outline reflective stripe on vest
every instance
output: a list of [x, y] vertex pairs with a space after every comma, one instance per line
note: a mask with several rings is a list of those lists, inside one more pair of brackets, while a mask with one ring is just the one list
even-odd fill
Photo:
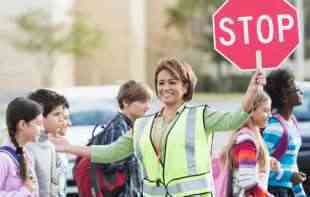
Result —
[[186, 107], [183, 111], [175, 124], [169, 133], [167, 137], [165, 149], [164, 176], [165, 180], [165, 184], [176, 179], [180, 177], [186, 177], [199, 174], [208, 173], [210, 172], [210, 158], [211, 142], [209, 138], [212, 137], [211, 133], [206, 133], [204, 126], [204, 121], [203, 116], [204, 107]]
[[[153, 185], [153, 186], [146, 184], [144, 184], [143, 189], [145, 194], [153, 196], [166, 194], [166, 192], [171, 195], [181, 195], [190, 191], [203, 191], [210, 187], [210, 183], [207, 181], [206, 180], [205, 176], [201, 178], [187, 182], [184, 182], [169, 186], [165, 187], [166, 186], [159, 186]], [[203, 193], [205, 192], [200, 192]]]
[[[190, 175], [196, 174], [197, 173], [196, 166], [195, 153], [196, 155], [195, 148], [195, 132], [194, 132], [196, 128], [196, 108], [191, 108], [188, 113], [187, 117], [186, 126], [186, 155], [188, 171]], [[189, 168], [190, 166], [194, 166], [190, 168]]]
[[[163, 168], [158, 165], [158, 161], [150, 139], [152, 126], [155, 116], [144, 118], [151, 121], [145, 121], [144, 126], [137, 124], [134, 126], [140, 132], [144, 132], [135, 136], [137, 154], [142, 161], [143, 165], [145, 179], [143, 188], [145, 195], [156, 196], [163, 196], [167, 194], [180, 196], [203, 193], [208, 193], [212, 191], [212, 183], [210, 171], [210, 156], [211, 142], [209, 145], [210, 135], [205, 133], [203, 121], [203, 116], [204, 106], [200, 107], [186, 107], [181, 113], [179, 119], [176, 120], [176, 124], [172, 126], [171, 131], [169, 131], [166, 142], [166, 156]], [[142, 138], [140, 142], [140, 137]]]
[[[137, 120], [137, 125], [135, 130], [134, 131], [135, 139], [140, 139], [141, 135], [143, 132], [147, 124], [151, 121], [150, 118], [144, 118], [139, 121], [139, 123]], [[143, 161], [143, 157], [141, 152], [139, 144], [139, 140], [135, 140], [135, 145], [136, 155], [138, 159], [142, 162]], [[144, 178], [148, 178], [147, 172], [143, 164], [142, 166], [143, 170], [143, 174]]]

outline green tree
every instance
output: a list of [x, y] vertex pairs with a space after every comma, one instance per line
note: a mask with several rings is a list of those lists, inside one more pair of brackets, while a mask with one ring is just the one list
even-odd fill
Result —
[[179, 33], [183, 36], [184, 40], [184, 46], [188, 47], [189, 46], [197, 49], [208, 54], [213, 62], [217, 65], [217, 74], [220, 81], [222, 78], [222, 68], [223, 64], [226, 60], [214, 50], [213, 43], [212, 20], [212, 15], [219, 6], [224, 1], [218, 0], [182, 0], [178, 0], [176, 4], [172, 7], [167, 8], [166, 11], [168, 17], [167, 28], [173, 27], [177, 29]]
[[7, 40], [17, 49], [28, 53], [35, 54], [39, 61], [37, 66], [42, 76], [41, 80], [44, 86], [50, 87], [52, 82], [50, 76], [56, 66], [55, 57], [60, 54], [70, 54], [76, 57], [90, 56], [94, 50], [102, 46], [103, 44], [103, 32], [96, 27], [90, 20], [81, 14], [76, 12], [72, 12], [73, 16], [73, 20], [71, 24], [65, 24], [64, 22], [54, 23], [51, 21], [52, 17], [47, 11], [41, 9], [33, 10], [22, 14], [13, 19], [17, 27], [22, 33], [21, 35], [6, 35]]

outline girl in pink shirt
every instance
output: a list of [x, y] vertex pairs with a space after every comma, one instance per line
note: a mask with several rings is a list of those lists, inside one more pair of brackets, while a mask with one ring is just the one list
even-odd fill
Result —
[[42, 109], [40, 105], [35, 102], [25, 98], [19, 98], [15, 99], [9, 103], [6, 113], [6, 120], [10, 142], [0, 147], [0, 197], [38, 197], [38, 190], [35, 173], [33, 165], [33, 161], [29, 153], [24, 149], [24, 145], [30, 142], [34, 142], [36, 138], [39, 134], [42, 127]]

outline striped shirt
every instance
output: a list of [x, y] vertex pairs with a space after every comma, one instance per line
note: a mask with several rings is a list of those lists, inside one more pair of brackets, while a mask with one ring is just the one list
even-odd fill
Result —
[[[281, 169], [278, 171], [271, 171], [269, 178], [269, 186], [278, 187], [284, 187], [292, 189], [296, 196], [305, 196], [301, 183], [293, 186], [291, 179], [294, 172], [298, 172], [297, 159], [298, 153], [301, 146], [301, 137], [299, 133], [297, 128], [292, 119], [283, 123], [286, 124], [288, 132], [288, 145], [287, 149], [283, 155], [279, 160], [281, 164]], [[283, 129], [279, 121], [276, 118], [270, 117], [268, 126], [265, 129], [263, 135], [266, 144], [271, 155], [275, 151], [277, 146], [280, 142], [281, 137], [283, 134]]]
[[270, 194], [267, 192], [268, 170], [261, 172], [259, 168], [258, 162], [258, 158], [259, 152], [256, 143], [255, 137], [252, 133], [254, 132], [247, 128], [243, 128], [236, 133], [235, 142], [231, 150], [231, 155], [233, 155], [232, 160], [234, 168], [232, 175], [233, 189], [233, 196], [236, 197], [254, 196], [255, 197], [266, 197]]

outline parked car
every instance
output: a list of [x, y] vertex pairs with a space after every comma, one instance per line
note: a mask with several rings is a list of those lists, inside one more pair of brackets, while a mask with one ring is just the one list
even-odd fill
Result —
[[[297, 107], [294, 109], [294, 113], [296, 117], [299, 122], [299, 126], [300, 132], [302, 139], [302, 144], [298, 157], [298, 165], [300, 170], [304, 172], [310, 177], [310, 82], [299, 82], [298, 85], [303, 91], [304, 93], [304, 100], [302, 105]], [[308, 179], [304, 185], [309, 196], [310, 193], [310, 182]]]
[[[63, 94], [68, 99], [70, 106], [70, 117], [72, 124], [68, 131], [67, 136], [68, 140], [73, 144], [78, 145], [86, 145], [91, 137], [92, 130], [97, 123], [101, 123], [102, 124], [106, 123], [114, 117], [117, 112], [117, 103], [116, 98], [119, 87], [118, 85], [108, 85], [110, 86], [87, 87], [75, 87], [56, 91]], [[71, 155], [68, 156], [69, 162], [69, 166], [67, 170], [67, 188], [66, 192], [68, 197], [78, 196], [78, 190], [74, 181], [72, 172], [75, 162], [76, 157]]]

